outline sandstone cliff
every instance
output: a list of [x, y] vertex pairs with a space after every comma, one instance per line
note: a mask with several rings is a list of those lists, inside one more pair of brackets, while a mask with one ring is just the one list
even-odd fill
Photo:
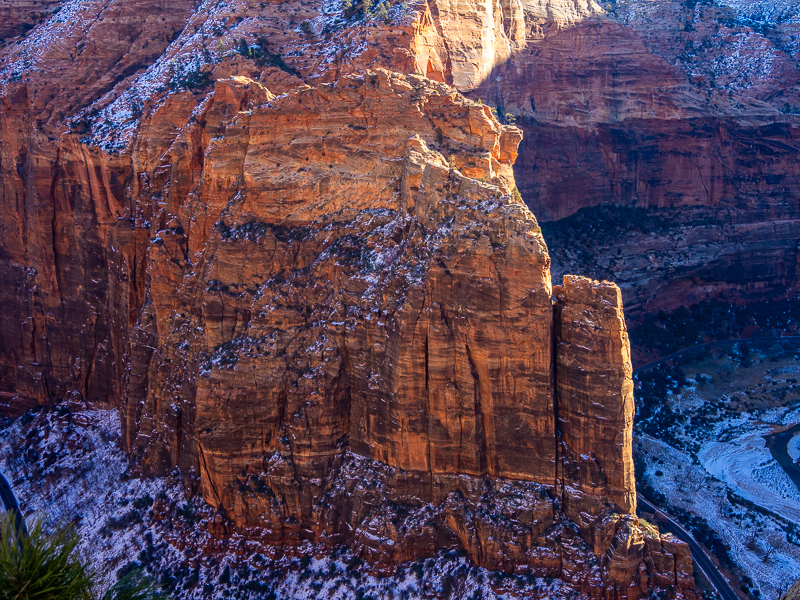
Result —
[[[98, 401], [122, 401], [123, 443], [142, 473], [162, 474], [176, 467], [199, 480], [197, 491], [241, 532], [289, 547], [302, 539], [349, 544], [381, 569], [446, 548], [464, 548], [476, 563], [490, 568], [562, 577], [579, 592], [596, 597], [636, 597], [655, 586], [691, 589], [686, 547], [637, 521], [630, 451], [632, 400], [629, 351], [619, 290], [611, 284], [570, 277], [553, 293], [548, 252], [535, 219], [516, 192], [514, 171], [522, 131], [499, 122], [489, 107], [464, 97], [444, 82], [493, 94], [485, 85], [551, 27], [572, 31], [585, 21], [597, 32], [622, 32], [620, 26], [596, 25], [597, 5], [420, 2], [393, 6], [387, 23], [315, 2], [150, 5], [86, 0], [69, 21], [55, 15], [3, 50], [0, 149], [3, 231], [0, 259], [2, 287], [0, 398], [10, 411], [72, 395]], [[654, 102], [658, 114], [677, 114], [672, 102]], [[562, 88], [549, 97], [570, 106]]]
[[149, 290], [131, 345], [131, 371], [124, 412], [124, 443], [147, 473], [164, 473], [176, 465], [199, 476], [201, 493], [242, 531], [254, 531], [278, 544], [291, 545], [303, 539], [350, 544], [371, 562], [383, 568], [445, 548], [463, 547], [476, 563], [494, 569], [564, 577], [587, 595], [601, 581], [613, 596], [635, 597], [666, 577], [684, 589], [688, 583], [655, 568], [655, 554], [681, 561], [686, 549], [665, 550], [657, 533], [648, 547], [636, 517], [631, 445], [633, 406], [630, 358], [618, 287], [567, 277], [554, 312], [547, 251], [533, 215], [511, 195], [509, 173], [520, 136], [516, 128], [499, 125], [488, 109], [431, 80], [379, 71], [276, 97], [250, 79], [221, 80], [203, 114], [180, 135], [155, 172], [171, 173], [165, 185], [188, 178], [184, 156], [202, 154], [202, 165], [173, 219], [157, 232], [148, 259]]
[[[571, 17], [537, 13], [526, 3], [526, 40], [506, 61], [500, 62], [471, 94], [497, 106], [500, 117], [514, 123], [525, 132], [514, 169], [520, 193], [541, 222], [563, 220], [558, 229], [566, 235], [549, 239], [556, 273], [581, 272], [609, 278], [621, 285], [628, 313], [635, 318], [645, 311], [669, 310], [708, 298], [722, 297], [743, 302], [787, 296], [798, 292], [797, 248], [800, 244], [800, 172], [798, 168], [798, 29], [794, 19], [758, 17], [720, 2], [609, 2]], [[658, 228], [647, 227], [641, 236], [613, 235], [601, 218], [592, 223], [594, 238], [581, 241], [595, 212], [585, 210], [598, 204], [646, 210], [648, 222], [658, 221]], [[641, 221], [641, 212], [629, 211], [626, 218], [635, 226]]]
[[[619, 281], [629, 311], [668, 309], [720, 294], [744, 300], [785, 294], [797, 286], [798, 215], [797, 118], [775, 110], [793, 99], [775, 92], [785, 69], [759, 72], [759, 86], [732, 86], [727, 96], [686, 80], [686, 71], [724, 62], [712, 25], [721, 23], [742, 40], [762, 39], [751, 29], [724, 25], [724, 8], [698, 10], [691, 15], [694, 31], [674, 30], [689, 17], [668, 2], [639, 7], [623, 4], [611, 11], [591, 2], [508, 2], [465, 4], [442, 0], [392, 5], [386, 22], [317, 2], [232, 2], [225, 5], [81, 1], [64, 14], [47, 15], [48, 6], [15, 2], [19, 18], [38, 25], [0, 49], [3, 214], [8, 216], [0, 257], [5, 326], [0, 366], [0, 402], [22, 406], [73, 393], [109, 400], [120, 397], [127, 335], [144, 300], [147, 238], [160, 227], [158, 211], [175, 211], [163, 202], [162, 175], [153, 170], [192, 114], [200, 114], [216, 79], [240, 75], [259, 81], [277, 95], [303, 84], [334, 81], [343, 74], [377, 65], [450, 83], [496, 106], [500, 120], [515, 120], [525, 134], [514, 169], [523, 198], [541, 221], [561, 218], [597, 203], [645, 207], [668, 225], [663, 235], [627, 237], [579, 248], [570, 240], [583, 229], [578, 221], [565, 221], [568, 236], [555, 238], [556, 273], [585, 272]], [[767, 35], [771, 64], [783, 65], [795, 42]], [[711, 49], [705, 54], [680, 53], [671, 40]], [[133, 236], [139, 241], [121, 252], [107, 255], [108, 247]], [[185, 156], [193, 173], [202, 168], [199, 155]], [[125, 212], [130, 228], [107, 226]], [[766, 54], [752, 50], [753, 61]], [[41, 9], [44, 16], [23, 16]]]

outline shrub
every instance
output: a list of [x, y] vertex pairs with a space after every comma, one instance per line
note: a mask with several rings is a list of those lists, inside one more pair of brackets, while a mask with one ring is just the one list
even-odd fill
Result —
[[163, 597], [148, 578], [144, 577], [138, 568], [126, 569], [127, 573], [101, 595], [97, 597], [98, 573], [90, 568], [75, 552], [81, 539], [70, 524], [62, 524], [47, 529], [40, 519], [34, 522], [27, 535], [16, 526], [13, 514], [9, 511], [0, 525], [0, 600], [96, 600], [154, 600]]
[[264, 36], [259, 36], [255, 45], [250, 45], [243, 37], [238, 41], [237, 52], [243, 56], [254, 60], [258, 66], [262, 67], [269, 66], [274, 66], [292, 75], [298, 74], [294, 69], [285, 63], [281, 54], [270, 52], [268, 38]]
[[27, 536], [16, 527], [9, 511], [3, 521], [0, 531], [0, 599], [39, 600], [88, 600], [92, 599], [93, 577], [86, 564], [74, 555], [79, 541], [79, 537], [70, 525], [61, 525], [48, 532], [40, 520], [34, 523]]

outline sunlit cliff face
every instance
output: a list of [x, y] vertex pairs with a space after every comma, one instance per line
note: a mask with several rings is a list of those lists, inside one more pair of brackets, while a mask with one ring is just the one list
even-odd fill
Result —
[[[637, 522], [631, 460], [631, 364], [620, 291], [614, 284], [569, 276], [562, 287], [550, 284], [550, 254], [532, 211], [554, 220], [599, 203], [654, 207], [749, 206], [742, 220], [795, 219], [796, 158], [793, 123], [772, 127], [747, 122], [710, 100], [631, 26], [592, 3], [420, 2], [392, 6], [385, 21], [334, 2], [159, 3], [153, 0], [87, 1], [70, 3], [0, 51], [0, 211], [4, 217], [0, 248], [0, 399], [14, 411], [63, 396], [122, 403], [124, 446], [142, 473], [192, 473], [198, 492], [239, 530], [288, 547], [302, 539], [348, 545], [383, 567], [457, 546], [488, 568], [564, 577], [583, 590], [614, 589], [632, 599], [658, 584], [692, 588], [687, 548]], [[695, 290], [735, 269], [688, 268], [668, 235], [646, 239], [665, 253], [652, 258], [637, 245], [624, 250], [637, 259], [618, 268], [641, 277], [638, 307], [688, 281]], [[725, 234], [746, 255], [749, 221], [727, 228], [698, 224], [713, 250]], [[766, 211], [755, 206], [756, 192], [780, 199]], [[793, 233], [789, 225], [780, 234], [783, 266]]]

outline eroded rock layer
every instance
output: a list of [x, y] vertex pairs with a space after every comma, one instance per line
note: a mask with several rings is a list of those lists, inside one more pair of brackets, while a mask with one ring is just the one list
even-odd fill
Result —
[[[244, 530], [289, 547], [302, 539], [351, 544], [369, 561], [384, 568], [446, 548], [464, 548], [476, 563], [494, 569], [564, 577], [588, 594], [602, 581], [612, 596], [636, 596], [667, 575], [645, 561], [657, 551], [674, 558], [683, 551], [663, 551], [657, 532], [650, 548], [636, 517], [630, 446], [633, 406], [629, 351], [618, 287], [581, 278], [567, 278], [554, 311], [547, 250], [532, 213], [511, 194], [511, 166], [520, 137], [516, 128], [498, 125], [488, 108], [465, 99], [442, 83], [380, 71], [276, 97], [244, 77], [220, 81], [202, 115], [189, 124], [154, 172], [169, 173], [162, 190], [181, 180], [188, 198], [156, 234], [148, 259], [149, 292], [131, 344], [131, 370], [124, 415], [124, 443], [146, 473], [163, 473], [176, 466], [198, 475], [201, 495]], [[183, 162], [185, 156], [202, 156], [202, 166], [190, 177]]]
[[[567, 235], [549, 238], [555, 272], [602, 275], [621, 285], [629, 317], [636, 318], [647, 312], [673, 309], [713, 297], [748, 303], [797, 293], [800, 198], [798, 85], [796, 24], [777, 22], [768, 30], [749, 29], [746, 19], [721, 3], [693, 7], [669, 0], [618, 2], [592, 5], [573, 15], [543, 11], [537, 3], [525, 3], [526, 40], [507, 60], [499, 62], [473, 93], [496, 106], [499, 114], [525, 132], [515, 170], [519, 191], [540, 222], [561, 221], [557, 229]], [[652, 217], [644, 235], [610, 237], [605, 222], [594, 222], [592, 236], [586, 236], [586, 225], [596, 205], [638, 209], [618, 212], [635, 228], [644, 212]], [[740, 48], [734, 60], [730, 55], [733, 47]]]
[[[619, 282], [630, 314], [673, 308], [710, 297], [763, 300], [797, 288], [800, 213], [795, 79], [787, 79], [798, 44], [788, 23], [762, 33], [734, 24], [731, 8], [703, 5], [695, 12], [671, 0], [642, 4], [622, 2], [605, 8], [594, 2], [512, 1], [473, 3], [433, 0], [391, 4], [387, 19], [365, 16], [359, 2], [350, 8], [320, 0], [210, 3], [82, 0], [56, 12], [55, 4], [9, 0], [8, 40], [0, 49], [2, 215], [8, 215], [0, 252], [4, 327], [0, 360], [0, 404], [22, 408], [74, 393], [106, 401], [120, 397], [127, 335], [144, 301], [148, 239], [175, 210], [203, 165], [196, 146], [172, 147], [187, 120], [213, 92], [215, 80], [242, 75], [258, 81], [277, 94], [376, 66], [444, 81], [496, 107], [500, 121], [514, 122], [526, 133], [514, 169], [522, 197], [541, 221], [558, 220], [595, 204], [645, 207], [670, 221], [667, 234], [616, 239], [607, 244], [571, 244], [571, 236], [553, 238], [556, 272], [590, 273]], [[165, 152], [190, 152], [181, 158], [190, 174], [172, 185], [169, 203], [160, 188], [164, 173], [154, 171]], [[742, 60], [728, 61], [720, 40], [741, 41]], [[125, 212], [131, 228], [107, 226]], [[710, 85], [717, 70], [721, 89]]]
[[[3, 51], [0, 156], [2, 191], [0, 402], [12, 412], [70, 394], [96, 401], [122, 401], [123, 443], [142, 473], [163, 474], [177, 467], [198, 482], [196, 490], [240, 531], [288, 548], [303, 539], [349, 544], [382, 569], [447, 548], [464, 548], [477, 565], [560, 577], [587, 596], [634, 598], [655, 586], [691, 589], [686, 547], [637, 521], [630, 452], [632, 398], [629, 351], [619, 292], [615, 285], [568, 277], [553, 304], [549, 255], [535, 218], [518, 196], [513, 169], [522, 135], [518, 128], [500, 124], [489, 107], [465, 98], [444, 82], [476, 88], [542, 32], [549, 14], [567, 25], [591, 18], [600, 8], [589, 2], [555, 10], [551, 4], [423, 2], [394, 7], [387, 23], [317, 2], [234, 2], [224, 5], [102, 3], [85, 0], [66, 26], [54, 16]], [[374, 64], [428, 77], [379, 70], [352, 75]]]
[[[636, 503], [631, 440], [634, 412], [632, 373], [630, 350], [623, 313], [620, 289], [616, 285], [606, 282], [600, 283], [567, 275], [562, 286], [556, 286], [555, 366], [561, 477], [564, 485], [564, 511], [575, 523], [582, 524], [587, 517], [591, 523], [606, 505], [619, 507], [626, 513], [635, 511]], [[607, 442], [601, 445], [596, 442], [601, 439]]]

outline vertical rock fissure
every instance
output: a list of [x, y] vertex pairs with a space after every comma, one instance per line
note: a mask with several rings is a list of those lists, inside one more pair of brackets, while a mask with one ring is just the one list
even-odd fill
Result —
[[433, 23], [438, 35], [441, 40], [445, 50], [445, 61], [443, 77], [446, 83], [452, 85], [454, 78], [452, 64], [452, 54], [449, 44], [449, 36], [443, 31], [440, 20], [438, 6], [436, 0], [434, 0], [428, 4]]
[[93, 374], [94, 366], [100, 344], [100, 340], [98, 340], [97, 315], [95, 314], [92, 320], [93, 339], [90, 358], [88, 362], [84, 379], [80, 388], [85, 399], [90, 399], [89, 396], [90, 381]]
[[[53, 257], [53, 265], [55, 277], [56, 289], [56, 294], [59, 299], [63, 310], [63, 303], [62, 266], [57, 247], [58, 232], [57, 229], [57, 216], [58, 210], [55, 204], [55, 190], [58, 179], [58, 170], [60, 155], [60, 148], [56, 154], [54, 169], [55, 173], [53, 176], [50, 188], [50, 199], [52, 214], [50, 221], [51, 229], [51, 238]], [[33, 169], [27, 168], [28, 179], [33, 180]]]
[[482, 404], [481, 385], [479, 373], [468, 344], [465, 347], [470, 369], [470, 373], [473, 379], [473, 390], [475, 422], [475, 443], [477, 452], [479, 456], [479, 472], [483, 475], [487, 474], [494, 458], [489, 456], [489, 447], [487, 438], [484, 408]]
[[278, 394], [278, 407], [277, 420], [275, 428], [275, 432], [278, 437], [278, 441], [280, 441], [282, 431], [284, 426], [285, 416], [288, 400], [288, 393], [285, 388]]
[[426, 391], [429, 391], [429, 381], [430, 377], [429, 370], [429, 333], [426, 333], [424, 348], [425, 375], [425, 387]]
[[340, 345], [342, 352], [342, 362], [338, 376], [341, 382], [337, 382], [337, 386], [341, 383], [343, 390], [344, 399], [346, 406], [343, 410], [347, 420], [343, 428], [343, 438], [340, 438], [339, 447], [340, 452], [344, 451], [342, 439], [346, 439], [348, 447], [350, 437], [352, 418], [352, 388], [351, 375], [353, 371], [353, 367], [347, 345], [344, 335]]
[[561, 458], [561, 446], [560, 441], [562, 437], [561, 425], [559, 419], [559, 393], [557, 383], [558, 379], [557, 374], [558, 363], [557, 359], [558, 345], [557, 339], [560, 335], [560, 321], [561, 313], [557, 299], [553, 296], [551, 308], [552, 312], [551, 334], [550, 338], [551, 348], [551, 362], [550, 366], [551, 374], [551, 383], [553, 407], [554, 431], [554, 443], [555, 469], [553, 482], [555, 491], [555, 497], [561, 496], [562, 507], [564, 502], [564, 487], [562, 477]]
[[181, 465], [181, 455], [184, 438], [183, 411], [179, 406], [176, 410], [175, 439], [176, 437], [175, 460], [175, 464]]
[[197, 447], [201, 465], [207, 481], [216, 501], [216, 507], [222, 507], [221, 497], [212, 478], [208, 468], [204, 450], [203, 449], [201, 444], [198, 444]]

